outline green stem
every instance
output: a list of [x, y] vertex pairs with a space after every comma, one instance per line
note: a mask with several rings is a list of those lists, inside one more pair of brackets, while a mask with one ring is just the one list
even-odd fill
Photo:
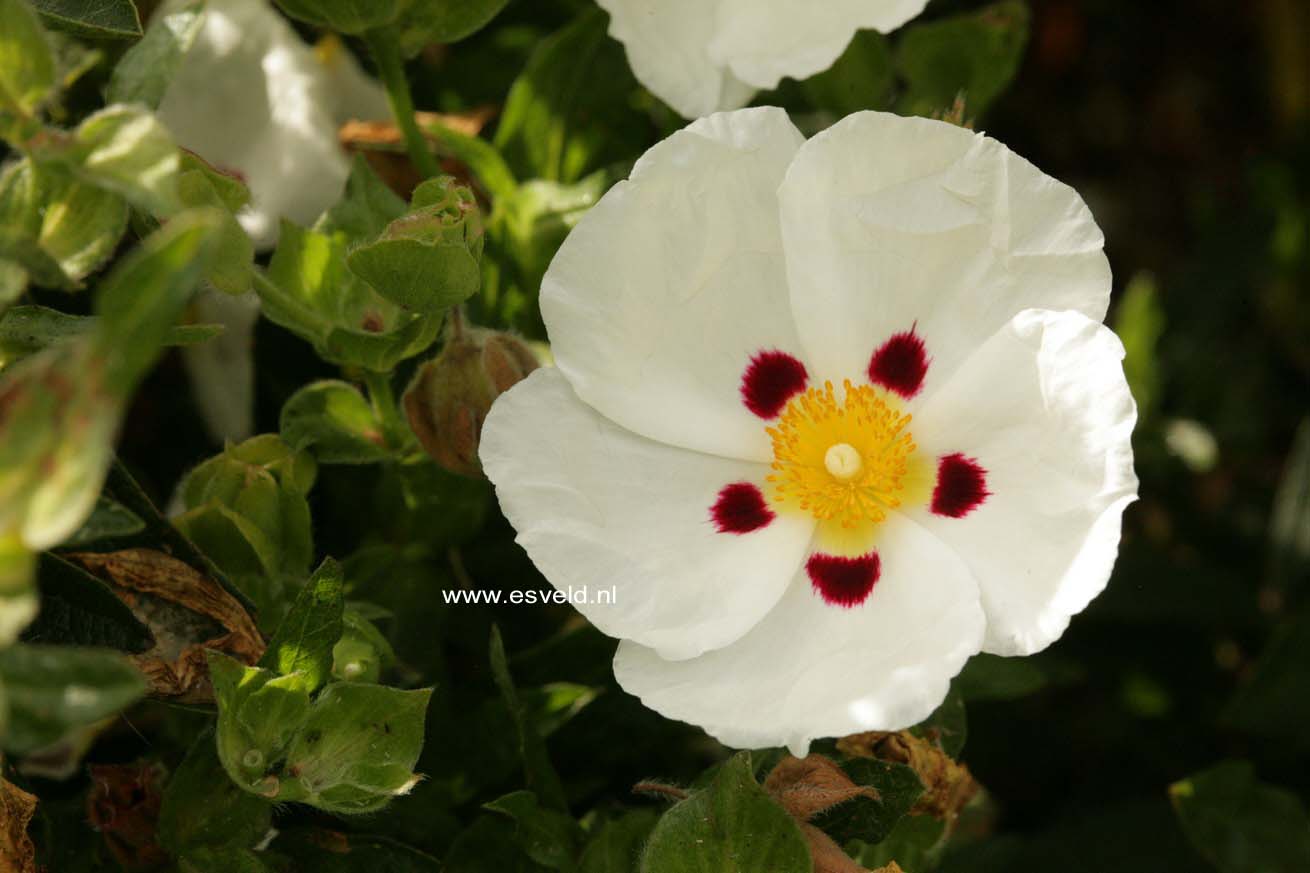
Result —
[[440, 174], [440, 167], [416, 121], [415, 111], [396, 32], [389, 26], [366, 32], [364, 38], [377, 64], [379, 73], [388, 95], [391, 108], [396, 121], [404, 137], [409, 155], [415, 166], [424, 178], [430, 178]]
[[382, 426], [387, 443], [394, 448], [399, 449], [405, 445], [407, 426], [401, 419], [399, 410], [392, 387], [390, 374], [364, 369], [363, 379], [368, 390], [371, 405]]

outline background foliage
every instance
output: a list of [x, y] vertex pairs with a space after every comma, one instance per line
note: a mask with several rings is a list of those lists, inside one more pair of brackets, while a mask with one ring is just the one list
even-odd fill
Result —
[[[446, 115], [423, 120], [442, 168], [472, 189], [482, 210], [477, 228], [440, 218], [462, 194], [420, 179], [399, 148], [370, 157], [395, 194], [359, 158], [344, 200], [311, 228], [284, 227], [277, 252], [256, 257], [230, 216], [244, 190], [173, 147], [131, 109], [101, 110], [107, 101], [158, 103], [171, 49], [127, 0], [33, 2], [56, 41], [49, 71], [17, 61], [24, 0], [1, 0], [0, 131], [10, 143], [0, 220], [0, 412], [0, 578], [19, 579], [30, 556], [6, 539], [12, 512], [44, 487], [31, 470], [109, 468], [105, 491], [34, 566], [42, 613], [0, 657], [5, 711], [0, 870], [52, 869], [538, 871], [810, 870], [816, 827], [871, 869], [895, 860], [907, 873], [1015, 871], [1294, 873], [1310, 866], [1310, 178], [1310, 13], [1300, 1], [934, 0], [923, 18], [889, 38], [862, 32], [832, 70], [758, 98], [785, 106], [808, 133], [865, 107], [970, 120], [1085, 195], [1105, 232], [1117, 282], [1110, 320], [1123, 338], [1142, 421], [1135, 438], [1142, 499], [1127, 512], [1122, 553], [1109, 588], [1049, 651], [1025, 660], [976, 657], [933, 722], [895, 746], [826, 747], [840, 791], [815, 809], [796, 808], [779, 751], [732, 756], [698, 730], [662, 719], [616, 688], [608, 666], [614, 645], [565, 606], [444, 605], [441, 590], [548, 588], [517, 546], [485, 482], [445, 472], [422, 453], [396, 402], [418, 365], [452, 343], [437, 339], [448, 307], [463, 300], [470, 322], [544, 340], [534, 292], [568, 227], [648, 146], [683, 123], [636, 84], [601, 12], [586, 0], [487, 2], [424, 18], [395, 4], [285, 2], [307, 39], [336, 29], [362, 60], [403, 61], [416, 106]], [[174, 323], [200, 278], [230, 293], [257, 293], [255, 440], [224, 448], [209, 440], [177, 348], [211, 339], [213, 329]], [[102, 375], [71, 412], [45, 404], [65, 367]], [[46, 204], [32, 225], [18, 159], [39, 165]], [[395, 21], [394, 58], [360, 10]], [[958, 811], [959, 760], [983, 789]], [[218, 707], [187, 680], [212, 670]], [[126, 163], [96, 151], [130, 132]], [[17, 83], [58, 81], [40, 120], [41, 95]], [[121, 420], [116, 462], [97, 447]], [[474, 137], [449, 119], [491, 118]], [[381, 330], [353, 330], [362, 313], [377, 314]], [[173, 188], [151, 184], [161, 164], [177, 177]], [[49, 202], [84, 220], [58, 223]], [[160, 639], [202, 644], [181, 655]], [[23, 588], [0, 589], [21, 611]], [[437, 272], [439, 288], [407, 281]]]

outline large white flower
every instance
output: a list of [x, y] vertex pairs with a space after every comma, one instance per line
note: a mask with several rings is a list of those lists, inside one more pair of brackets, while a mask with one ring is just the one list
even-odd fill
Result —
[[308, 225], [339, 198], [349, 171], [349, 161], [336, 137], [339, 123], [353, 117], [371, 121], [390, 118], [384, 90], [363, 74], [344, 48], [319, 54], [304, 42], [267, 0], [208, 0], [199, 32], [180, 64], [156, 113], [180, 144], [220, 168], [238, 173], [251, 190], [251, 204], [238, 218], [260, 248], [274, 243], [280, 217]]
[[828, 69], [845, 49], [858, 29], [892, 31], [920, 13], [928, 0], [679, 0], [597, 0], [611, 16], [610, 33], [625, 46], [631, 66], [640, 82], [684, 116], [692, 119], [722, 109], [733, 109], [747, 104], [757, 90], [774, 89], [783, 77], [805, 78]]
[[1032, 653], [1050, 644], [1105, 585], [1116, 555], [1122, 510], [1136, 495], [1130, 437], [1137, 413], [1121, 367], [1122, 345], [1102, 323], [1111, 283], [1101, 233], [1079, 195], [988, 137], [941, 122], [875, 113], [853, 115], [806, 143], [781, 110], [765, 108], [718, 114], [698, 121], [651, 149], [572, 231], [545, 278], [540, 299], [558, 367], [537, 371], [497, 401], [484, 427], [481, 458], [521, 544], [557, 588], [616, 588], [615, 602], [579, 606], [603, 632], [622, 638], [614, 666], [619, 683], [663, 714], [703, 726], [730, 746], [790, 745], [799, 756], [811, 738], [909, 726], [932, 713], [967, 658], [980, 650], [1007, 655]]

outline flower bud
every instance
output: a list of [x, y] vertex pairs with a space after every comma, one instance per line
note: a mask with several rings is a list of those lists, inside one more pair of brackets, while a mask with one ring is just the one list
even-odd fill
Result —
[[485, 239], [482, 215], [472, 190], [452, 176], [444, 176], [425, 181], [414, 190], [409, 212], [391, 222], [382, 234], [382, 239], [411, 239], [430, 244], [449, 244], [462, 245], [477, 259], [481, 258]]
[[438, 356], [420, 367], [403, 398], [407, 419], [427, 453], [443, 468], [463, 475], [478, 476], [482, 474], [478, 451], [483, 422], [495, 399], [539, 366], [538, 360], [522, 341], [508, 334], [485, 330], [470, 330], [451, 338]]

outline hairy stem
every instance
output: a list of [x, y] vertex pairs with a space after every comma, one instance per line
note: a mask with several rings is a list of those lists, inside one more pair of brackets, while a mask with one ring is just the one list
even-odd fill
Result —
[[417, 123], [412, 98], [396, 33], [392, 28], [384, 27], [365, 33], [365, 40], [377, 64], [379, 73], [388, 95], [391, 108], [397, 124], [403, 134], [409, 155], [415, 166], [424, 178], [430, 178], [440, 173], [440, 167]]

